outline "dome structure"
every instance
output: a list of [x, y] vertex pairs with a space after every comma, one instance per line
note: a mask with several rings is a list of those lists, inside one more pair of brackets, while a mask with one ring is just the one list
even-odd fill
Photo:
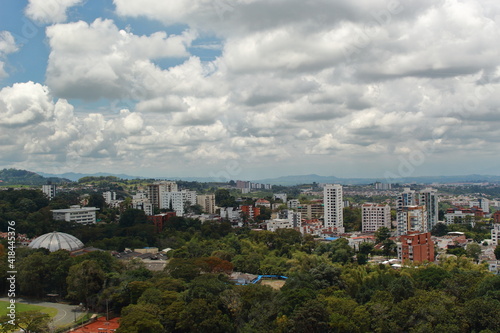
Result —
[[77, 238], [73, 236], [66, 233], [57, 232], [53, 231], [55, 232], [45, 234], [38, 237], [32, 241], [29, 245], [29, 247], [34, 249], [45, 248], [52, 252], [62, 249], [70, 251], [78, 250], [83, 248], [84, 244]]

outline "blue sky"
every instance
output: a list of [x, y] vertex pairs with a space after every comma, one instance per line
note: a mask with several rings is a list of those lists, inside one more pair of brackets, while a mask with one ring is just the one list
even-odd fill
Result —
[[212, 0], [156, 1], [114, 0], [94, 1], [82, 0], [4, 0], [0, 5], [0, 167], [13, 167], [50, 173], [75, 172], [113, 172], [144, 176], [194, 176], [239, 179], [255, 179], [284, 175], [313, 173], [343, 177], [393, 177], [476, 173], [500, 174], [498, 153], [500, 88], [499, 47], [500, 6], [493, 0], [386, 1], [372, 0], [306, 2], [297, 0]]

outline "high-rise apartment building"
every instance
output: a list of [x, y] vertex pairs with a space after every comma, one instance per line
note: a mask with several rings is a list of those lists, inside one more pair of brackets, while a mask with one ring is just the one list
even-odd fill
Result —
[[198, 195], [196, 198], [197, 204], [201, 206], [203, 209], [203, 211], [209, 214], [215, 214], [215, 195], [213, 194], [209, 194], [207, 195]]
[[397, 235], [404, 235], [408, 233], [413, 231], [418, 232], [428, 232], [427, 214], [425, 206], [405, 206], [397, 211]]
[[375, 232], [382, 227], [391, 228], [391, 213], [390, 206], [381, 204], [370, 203], [366, 203], [362, 205], [362, 232]]
[[417, 197], [415, 191], [410, 189], [411, 188], [404, 188], [403, 192], [399, 193], [397, 199], [396, 203], [396, 207], [398, 210], [403, 207], [408, 206], [413, 206], [417, 204]]
[[156, 208], [161, 208], [162, 197], [163, 193], [168, 192], [178, 192], [178, 187], [175, 182], [167, 181], [160, 181], [153, 184], [147, 185], [146, 190], [149, 199], [151, 204]]
[[435, 257], [434, 248], [434, 242], [432, 241], [430, 232], [425, 233], [414, 233], [407, 235], [401, 236], [400, 243], [398, 243], [398, 258], [402, 261], [409, 260], [413, 262], [423, 262], [427, 261], [430, 262], [434, 261]]
[[[438, 222], [438, 203], [437, 190], [430, 188], [423, 189], [417, 192], [408, 188], [404, 188], [403, 192], [399, 193], [396, 201], [396, 205], [398, 213], [398, 235], [402, 235], [410, 231], [426, 232], [431, 230]], [[426, 215], [420, 218], [420, 214]]]
[[166, 192], [161, 192], [160, 195], [161, 200], [159, 209], [171, 209], [175, 211], [178, 216], [182, 216], [185, 212], [188, 207], [192, 205], [196, 204], [197, 200], [196, 198], [197, 196], [195, 191], [182, 190], [184, 191]]
[[427, 230], [430, 231], [438, 222], [438, 203], [437, 190], [430, 188], [426, 188], [426, 189], [419, 191], [418, 198], [418, 205], [425, 206], [427, 217]]
[[343, 197], [342, 186], [338, 184], [325, 184], [323, 191], [324, 215], [324, 227], [330, 227], [336, 229], [338, 233], [344, 233], [343, 220]]
[[108, 205], [112, 203], [111, 202], [116, 200], [116, 192], [112, 191], [107, 191], [102, 193], [103, 196], [105, 201]]
[[55, 184], [48, 184], [46, 185], [42, 185], [42, 191], [49, 199], [53, 199], [55, 196], [57, 192], [57, 188]]

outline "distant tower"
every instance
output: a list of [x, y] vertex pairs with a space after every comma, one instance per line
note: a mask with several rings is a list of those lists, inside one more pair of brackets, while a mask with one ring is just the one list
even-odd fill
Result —
[[324, 227], [329, 227], [336, 228], [337, 232], [342, 233], [344, 232], [343, 221], [343, 197], [342, 186], [338, 184], [327, 184], [324, 188], [323, 198], [324, 206]]
[[410, 232], [427, 232], [428, 223], [427, 222], [427, 214], [425, 206], [406, 206], [397, 210], [397, 233], [399, 236], [408, 234]]
[[42, 191], [50, 200], [54, 198], [56, 196], [57, 190], [56, 185], [49, 182], [47, 185], [42, 185]]
[[421, 206], [425, 206], [426, 210], [427, 218], [427, 230], [430, 231], [438, 222], [438, 203], [437, 190], [431, 188], [427, 188], [420, 191], [419, 194], [418, 204]]
[[410, 189], [411, 188], [404, 188], [403, 192], [402, 192], [398, 195], [396, 205], [398, 210], [406, 206], [413, 206], [417, 204], [417, 199], [415, 193], [415, 191]]

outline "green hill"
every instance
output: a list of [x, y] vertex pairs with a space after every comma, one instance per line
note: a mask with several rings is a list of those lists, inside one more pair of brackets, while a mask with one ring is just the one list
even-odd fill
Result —
[[0, 170], [0, 186], [17, 185], [40, 185], [47, 184], [49, 181], [53, 184], [57, 184], [71, 182], [70, 180], [63, 178], [51, 177], [47, 178], [40, 175], [36, 173], [25, 170], [15, 169], [6, 169]]

